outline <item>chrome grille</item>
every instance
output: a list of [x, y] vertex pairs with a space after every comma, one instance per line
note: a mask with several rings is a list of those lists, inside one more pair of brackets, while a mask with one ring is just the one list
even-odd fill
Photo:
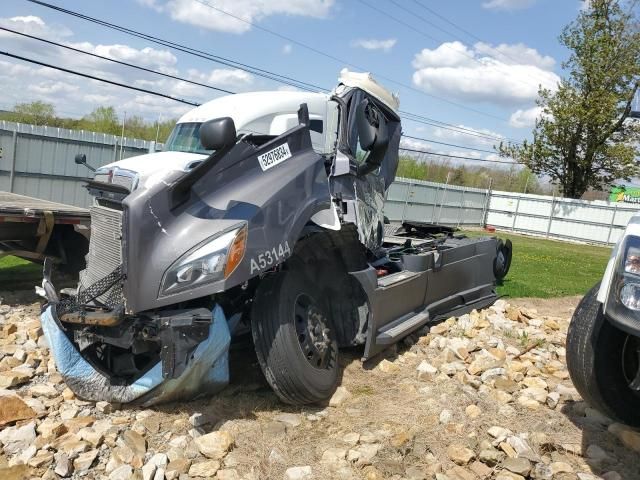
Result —
[[80, 273], [80, 282], [83, 288], [87, 288], [113, 272], [116, 268], [122, 264], [122, 211], [95, 205], [90, 209], [91, 219], [91, 234], [89, 250], [86, 258], [88, 267]]

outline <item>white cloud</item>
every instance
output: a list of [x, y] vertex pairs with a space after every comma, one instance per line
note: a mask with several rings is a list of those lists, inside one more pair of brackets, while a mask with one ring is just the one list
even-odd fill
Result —
[[[39, 100], [53, 104], [60, 114], [70, 116], [83, 116], [99, 106], [114, 105], [121, 115], [126, 110], [128, 115], [138, 115], [154, 120], [161, 112], [165, 118], [178, 116], [193, 107], [184, 104], [90, 80], [52, 69], [33, 65], [17, 60], [1, 59], [0, 64], [0, 84], [2, 88], [1, 108], [12, 108], [15, 104]], [[75, 37], [72, 31], [55, 28], [38, 17], [0, 18], [0, 24], [20, 31], [24, 30], [53, 39], [52, 31], [65, 34], [58, 41], [77, 48], [104, 56], [234, 91], [260, 90], [265, 88], [264, 84], [251, 74], [241, 70], [230, 68], [206, 69], [182, 69], [177, 57], [167, 49], [144, 48], [140, 49], [125, 44], [97, 45]], [[49, 64], [61, 66], [124, 84], [151, 90], [200, 103], [221, 95], [207, 88], [141, 71], [96, 58], [69, 52], [61, 47], [35, 44], [33, 40], [27, 39], [10, 34], [0, 35], [0, 41], [5, 50], [31, 58], [37, 51], [37, 58]]]
[[397, 39], [393, 38], [389, 39], [357, 39], [352, 42], [352, 46], [362, 48], [369, 50], [381, 50], [385, 52], [389, 52], [393, 48], [397, 42]]
[[513, 113], [510, 117], [509, 121], [509, 125], [516, 128], [522, 128], [533, 127], [537, 119], [540, 115], [543, 110], [539, 107], [534, 107], [527, 110], [519, 109]]
[[489, 149], [500, 143], [500, 139], [505, 137], [498, 133], [488, 129], [478, 129], [460, 124], [455, 126], [457, 130], [435, 127], [431, 133], [437, 140], [449, 143], [472, 147], [476, 148]]
[[413, 66], [416, 70], [413, 75], [413, 84], [427, 92], [465, 101], [495, 103], [506, 105], [516, 105], [530, 102], [536, 99], [540, 85], [546, 88], [555, 89], [560, 79], [551, 69], [555, 63], [554, 59], [548, 56], [543, 56], [534, 49], [521, 44], [512, 45], [502, 44], [495, 47], [481, 42], [469, 47], [457, 41], [442, 44], [434, 49], [424, 49], [414, 56]]
[[[251, 26], [248, 22], [254, 23], [266, 17], [274, 15], [293, 15], [320, 18], [326, 18], [336, 0], [217, 0], [213, 3], [208, 0], [170, 0], [162, 2], [162, 0], [138, 0], [141, 4], [168, 14], [173, 20], [212, 30], [240, 34], [250, 30]], [[242, 20], [233, 17], [222, 12], [227, 12]]]
[[[49, 39], [61, 39], [69, 36], [73, 33], [67, 28], [59, 25], [48, 26], [40, 17], [29, 15], [27, 16], [17, 16], [9, 18], [0, 18], [0, 25], [4, 27], [34, 36], [44, 36]], [[1, 32], [0, 37], [15, 37], [15, 35], [9, 32]]]
[[487, 9], [504, 10], [513, 10], [529, 8], [536, 3], [536, 0], [490, 0], [483, 2], [482, 6]]
[[289, 55], [292, 51], [293, 49], [291, 44], [285, 44], [282, 48], [282, 53], [285, 55]]
[[545, 70], [551, 70], [556, 63], [554, 58], [550, 56], [543, 56], [535, 49], [527, 46], [522, 43], [514, 44], [502, 44], [495, 46], [481, 42], [474, 44], [474, 48], [477, 53], [496, 58], [507, 64], [526, 64], [535, 66]]

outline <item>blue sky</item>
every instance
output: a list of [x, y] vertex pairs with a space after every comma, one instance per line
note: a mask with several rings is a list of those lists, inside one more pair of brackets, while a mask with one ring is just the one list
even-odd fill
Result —
[[[101, 2], [76, 0], [50, 1], [56, 5], [331, 89], [341, 68], [370, 71], [391, 90], [400, 94], [401, 109], [488, 134], [520, 140], [528, 137], [537, 112], [534, 108], [537, 86], [541, 83], [553, 88], [562, 74], [561, 63], [568, 55], [556, 40], [563, 26], [575, 18], [583, 2], [576, 0], [361, 0], [113, 0]], [[284, 89], [281, 84], [144, 41], [22, 0], [3, 0], [0, 25], [122, 60], [237, 91]], [[1, 108], [10, 108], [17, 102], [42, 100], [54, 103], [60, 114], [81, 116], [99, 105], [114, 105], [119, 113], [138, 114], [150, 119], [175, 117], [189, 108], [183, 105], [44, 69], [0, 56]], [[0, 32], [1, 50], [201, 102], [216, 96], [209, 90], [131, 70]], [[405, 121], [402, 128], [411, 135], [490, 150], [493, 140]], [[487, 158], [492, 155], [421, 142], [413, 146]], [[258, 28], [263, 27], [340, 59], [334, 60]], [[213, 7], [241, 17], [257, 26], [252, 26], [217, 11]]]

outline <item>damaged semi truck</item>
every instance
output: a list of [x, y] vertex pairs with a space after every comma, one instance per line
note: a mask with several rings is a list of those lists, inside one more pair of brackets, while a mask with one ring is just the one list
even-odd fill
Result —
[[42, 312], [42, 325], [59, 370], [69, 387], [82, 399], [147, 405], [215, 392], [228, 383], [228, 352], [231, 336], [250, 332], [264, 376], [279, 398], [292, 405], [323, 401], [333, 394], [339, 379], [339, 347], [364, 345], [363, 359], [368, 359], [431, 321], [490, 305], [496, 298], [496, 283], [507, 274], [512, 246], [495, 238], [467, 238], [449, 233], [435, 234], [426, 224], [407, 224], [391, 230], [383, 215], [384, 197], [396, 174], [401, 133], [397, 99], [368, 75], [344, 71], [332, 93], [262, 92], [229, 95], [199, 106], [179, 119], [162, 152], [126, 159], [98, 169], [87, 187], [94, 199], [91, 209], [91, 237], [86, 269], [81, 272], [77, 289], [58, 291], [51, 282], [49, 264], [45, 265], [43, 288], [48, 300]]

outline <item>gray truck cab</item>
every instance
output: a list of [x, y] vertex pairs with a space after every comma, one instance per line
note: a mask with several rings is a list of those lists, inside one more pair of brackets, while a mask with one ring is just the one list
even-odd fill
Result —
[[341, 346], [364, 345], [363, 359], [374, 355], [432, 320], [492, 303], [496, 299], [495, 284], [508, 272], [511, 248], [494, 238], [471, 239], [431, 235], [424, 225], [404, 225], [385, 241], [384, 197], [396, 174], [401, 128], [397, 99], [368, 75], [342, 71], [337, 88], [331, 94], [291, 92], [257, 92], [222, 97], [190, 111], [179, 120], [163, 152], [128, 159], [100, 168], [87, 186], [95, 201], [91, 209], [91, 237], [86, 269], [81, 272], [77, 290], [70, 295], [59, 295], [45, 270], [43, 285], [49, 302], [42, 316], [43, 327], [64, 380], [81, 398], [149, 404], [216, 391], [228, 382], [227, 352], [231, 335], [250, 331], [264, 376], [282, 401], [298, 404], [324, 400], [332, 394], [338, 383], [338, 351]]

